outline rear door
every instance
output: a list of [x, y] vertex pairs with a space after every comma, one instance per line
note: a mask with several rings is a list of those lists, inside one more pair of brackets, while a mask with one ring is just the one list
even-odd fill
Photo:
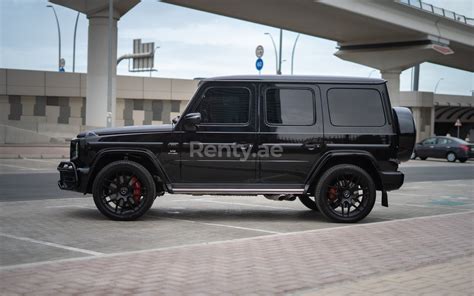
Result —
[[320, 158], [323, 145], [323, 127], [321, 98], [319, 88], [312, 84], [263, 83], [260, 88], [258, 150], [259, 182], [266, 184], [271, 184], [273, 188], [285, 187], [285, 189], [298, 188], [302, 187], [314, 163]]
[[439, 158], [443, 158], [447, 156], [448, 151], [452, 151], [453, 141], [449, 139], [445, 138], [437, 138], [436, 140], [436, 144], [433, 150], [434, 156], [434, 157]]

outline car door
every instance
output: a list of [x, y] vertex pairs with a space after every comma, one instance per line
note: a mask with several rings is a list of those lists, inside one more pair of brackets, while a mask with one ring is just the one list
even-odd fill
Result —
[[435, 148], [436, 142], [436, 138], [428, 138], [422, 142], [420, 146], [417, 150], [417, 155], [421, 157], [436, 157]]
[[261, 85], [260, 92], [260, 108], [258, 142], [259, 178], [260, 182], [274, 186], [283, 186], [287, 188], [302, 187], [312, 167], [321, 155], [323, 144], [323, 127], [321, 101], [319, 89], [315, 85], [306, 84], [266, 83]]
[[198, 183], [204, 186], [208, 184], [233, 184], [256, 183], [256, 157], [251, 153], [256, 146], [255, 97], [255, 87], [252, 83], [218, 82], [209, 82], [201, 87], [192, 103], [187, 109], [186, 113], [201, 113], [201, 120], [196, 131], [186, 131], [181, 125], [181, 147], [180, 151], [181, 183]]
[[434, 150], [434, 157], [439, 158], [445, 158], [453, 143], [452, 144], [452, 140], [445, 138], [437, 138], [436, 143]]

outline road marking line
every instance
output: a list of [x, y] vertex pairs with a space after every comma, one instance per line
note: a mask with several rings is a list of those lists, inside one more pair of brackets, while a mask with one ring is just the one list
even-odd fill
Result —
[[104, 253], [97, 252], [89, 250], [67, 246], [59, 244], [29, 238], [25, 237], [21, 237], [4, 233], [0, 233], [0, 236], [29, 242], [43, 245], [47, 246], [54, 247], [71, 251], [78, 252], [94, 256], [97, 256], [104, 255]]
[[53, 159], [49, 160], [39, 159], [21, 158], [24, 160], [40, 162], [52, 164], [58, 164], [58, 160], [60, 162], [65, 160], [63, 159]]
[[180, 221], [188, 223], [200, 224], [212, 226], [222, 227], [238, 229], [243, 230], [253, 231], [266, 233], [273, 234], [281, 234], [282, 232], [271, 231], [267, 230], [252, 228], [242, 227], [223, 224], [214, 223], [202, 222], [191, 220], [176, 218], [166, 217], [158, 215], [153, 215], [152, 213], [152, 216], [164, 219]]
[[41, 169], [32, 168], [20, 166], [15, 165], [11, 165], [0, 163], [0, 166], [3, 166], [15, 168], [25, 170], [30, 170], [34, 171], [41, 170]]
[[232, 202], [217, 201], [213, 200], [204, 199], [201, 199], [197, 200], [190, 200], [193, 201], [202, 202], [215, 203], [224, 204], [237, 205], [254, 207], [254, 206], [258, 207], [262, 207], [276, 209], [286, 209], [295, 211], [299, 211], [301, 210], [287, 207], [280, 207], [263, 205], [253, 204], [238, 203]]
[[420, 207], [425, 208], [438, 209], [453, 210], [462, 211], [466, 212], [470, 210], [472, 209], [470, 209], [456, 208], [451, 206], [447, 207], [433, 205], [431, 206], [425, 205], [421, 205], [409, 203], [404, 204], [402, 203], [397, 203], [389, 202], [390, 205], [403, 206], [412, 207]]
[[97, 258], [107, 258], [125, 255], [138, 254], [158, 251], [162, 251], [199, 246], [207, 246], [216, 244], [229, 243], [233, 242], [253, 240], [271, 237], [302, 234], [307, 233], [311, 233], [323, 231], [333, 231], [340, 228], [361, 227], [366, 227], [379, 224], [386, 224], [414, 220], [427, 219], [439, 217], [453, 216], [457, 215], [474, 214], [473, 210], [468, 212], [454, 213], [409, 218], [401, 219], [395, 219], [387, 221], [368, 223], [352, 224], [341, 226], [337, 226], [313, 230], [309, 230], [272, 234], [265, 236], [249, 237], [226, 240], [207, 242], [184, 245], [148, 249], [142, 250], [128, 251], [106, 254], [98, 255], [93, 257], [91, 256], [44, 261], [40, 262], [28, 263], [5, 266], [0, 266], [0, 270], [8, 270], [20, 268], [26, 268], [40, 266], [49, 264], [91, 260]]
[[74, 205], [59, 205], [57, 206], [45, 206], [45, 208], [82, 208], [91, 209], [95, 209], [94, 207], [90, 206]]

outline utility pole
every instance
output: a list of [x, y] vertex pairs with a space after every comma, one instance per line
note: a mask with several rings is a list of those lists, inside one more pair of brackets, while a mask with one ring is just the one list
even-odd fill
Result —
[[278, 73], [276, 74], [281, 75], [282, 73], [281, 69], [282, 61], [282, 41], [283, 31], [284, 30], [280, 29], [280, 35], [279, 52], [279, 62]]

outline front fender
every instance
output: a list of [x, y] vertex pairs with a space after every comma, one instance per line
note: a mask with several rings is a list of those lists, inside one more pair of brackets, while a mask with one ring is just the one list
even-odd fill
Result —
[[133, 158], [138, 157], [147, 161], [145, 167], [151, 167], [154, 171], [152, 172], [160, 177], [163, 181], [166, 190], [171, 190], [171, 185], [170, 180], [156, 155], [151, 151], [147, 149], [139, 148], [106, 148], [99, 151], [95, 156], [90, 167], [89, 172], [90, 172], [86, 188], [91, 188], [94, 179], [98, 172], [104, 165], [104, 160], [108, 158], [117, 159], [125, 159], [131, 157]]

